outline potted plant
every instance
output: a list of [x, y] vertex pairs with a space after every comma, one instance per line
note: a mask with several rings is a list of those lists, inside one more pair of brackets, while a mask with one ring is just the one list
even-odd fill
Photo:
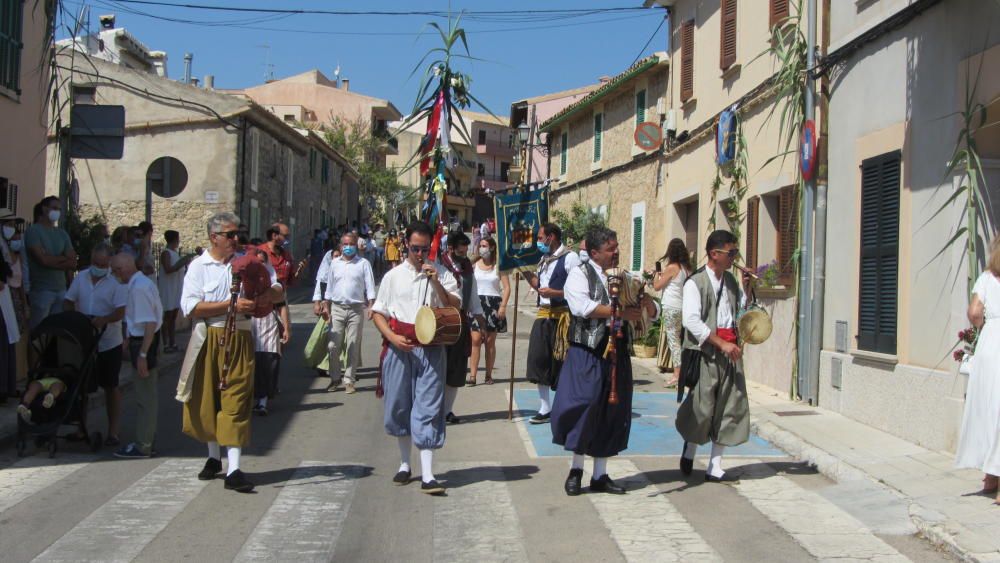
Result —
[[633, 344], [633, 356], [640, 358], [651, 358], [656, 357], [658, 345], [660, 337], [660, 331], [661, 319], [658, 317], [652, 321], [643, 338]]

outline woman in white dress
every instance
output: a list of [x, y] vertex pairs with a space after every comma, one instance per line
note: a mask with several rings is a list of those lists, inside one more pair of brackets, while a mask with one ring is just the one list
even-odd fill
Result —
[[[975, 354], [970, 363], [971, 373], [967, 388], [965, 409], [959, 443], [956, 456], [956, 466], [960, 468], [974, 468], [985, 472], [983, 492], [993, 494], [997, 492], [1000, 472], [1000, 235], [991, 244], [988, 267], [979, 278], [974, 286], [968, 313], [969, 321], [980, 331]], [[995, 503], [1000, 504], [1000, 496]]]
[[679, 379], [681, 363], [681, 324], [682, 288], [691, 271], [689, 254], [683, 241], [677, 237], [669, 242], [666, 254], [657, 263], [658, 267], [654, 274], [652, 283], [654, 291], [662, 291], [661, 298], [662, 313], [657, 363], [662, 371], [668, 369], [667, 353], [669, 350], [673, 373], [672, 378], [666, 382], [666, 387], [675, 387]]
[[164, 316], [161, 336], [164, 346], [164, 352], [176, 352], [178, 349], [176, 345], [176, 321], [180, 305], [180, 300], [186, 266], [193, 256], [182, 257], [179, 252], [179, 233], [174, 230], [169, 230], [164, 233], [166, 245], [160, 256], [160, 270], [158, 278], [158, 285]]

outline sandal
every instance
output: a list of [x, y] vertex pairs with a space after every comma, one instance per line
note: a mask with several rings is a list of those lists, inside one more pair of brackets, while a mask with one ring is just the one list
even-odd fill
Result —
[[466, 383], [466, 385], [471, 387], [476, 385], [476, 380], [473, 376], [473, 378], [467, 378]]
[[491, 375], [487, 375], [485, 378], [484, 383], [487, 385], [491, 385], [494, 383], [493, 379]]
[[985, 494], [990, 494], [998, 492], [998, 485], [1000, 485], [1000, 480], [998, 477], [990, 475], [991, 476], [986, 476], [983, 480], [983, 488], [981, 492]]

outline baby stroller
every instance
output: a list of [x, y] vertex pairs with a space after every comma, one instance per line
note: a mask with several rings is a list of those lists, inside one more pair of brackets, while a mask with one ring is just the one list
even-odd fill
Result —
[[37, 447], [47, 447], [50, 458], [55, 456], [58, 438], [69, 439], [76, 436], [57, 434], [61, 425], [75, 425], [91, 450], [95, 452], [102, 446], [102, 436], [98, 431], [92, 435], [87, 432], [86, 422], [88, 394], [96, 382], [94, 371], [100, 335], [87, 316], [76, 311], [67, 311], [48, 316], [30, 333], [31, 345], [35, 351], [36, 365], [29, 370], [28, 383], [48, 377], [56, 377], [67, 386], [50, 408], [42, 408], [43, 393], [38, 396], [29, 407], [32, 411], [31, 422], [27, 422], [19, 416], [16, 449], [19, 456], [25, 456], [28, 437], [34, 437]]

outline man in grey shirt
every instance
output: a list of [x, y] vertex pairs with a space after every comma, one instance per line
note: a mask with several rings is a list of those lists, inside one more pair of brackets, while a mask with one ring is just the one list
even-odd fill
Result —
[[25, 233], [25, 243], [28, 253], [28, 262], [31, 284], [29, 296], [30, 304], [30, 327], [34, 328], [45, 318], [51, 314], [62, 311], [63, 303], [67, 288], [67, 272], [75, 270], [77, 263], [77, 256], [67, 231], [56, 226], [61, 217], [61, 201], [53, 196], [48, 196], [40, 201], [34, 208], [34, 222]]

